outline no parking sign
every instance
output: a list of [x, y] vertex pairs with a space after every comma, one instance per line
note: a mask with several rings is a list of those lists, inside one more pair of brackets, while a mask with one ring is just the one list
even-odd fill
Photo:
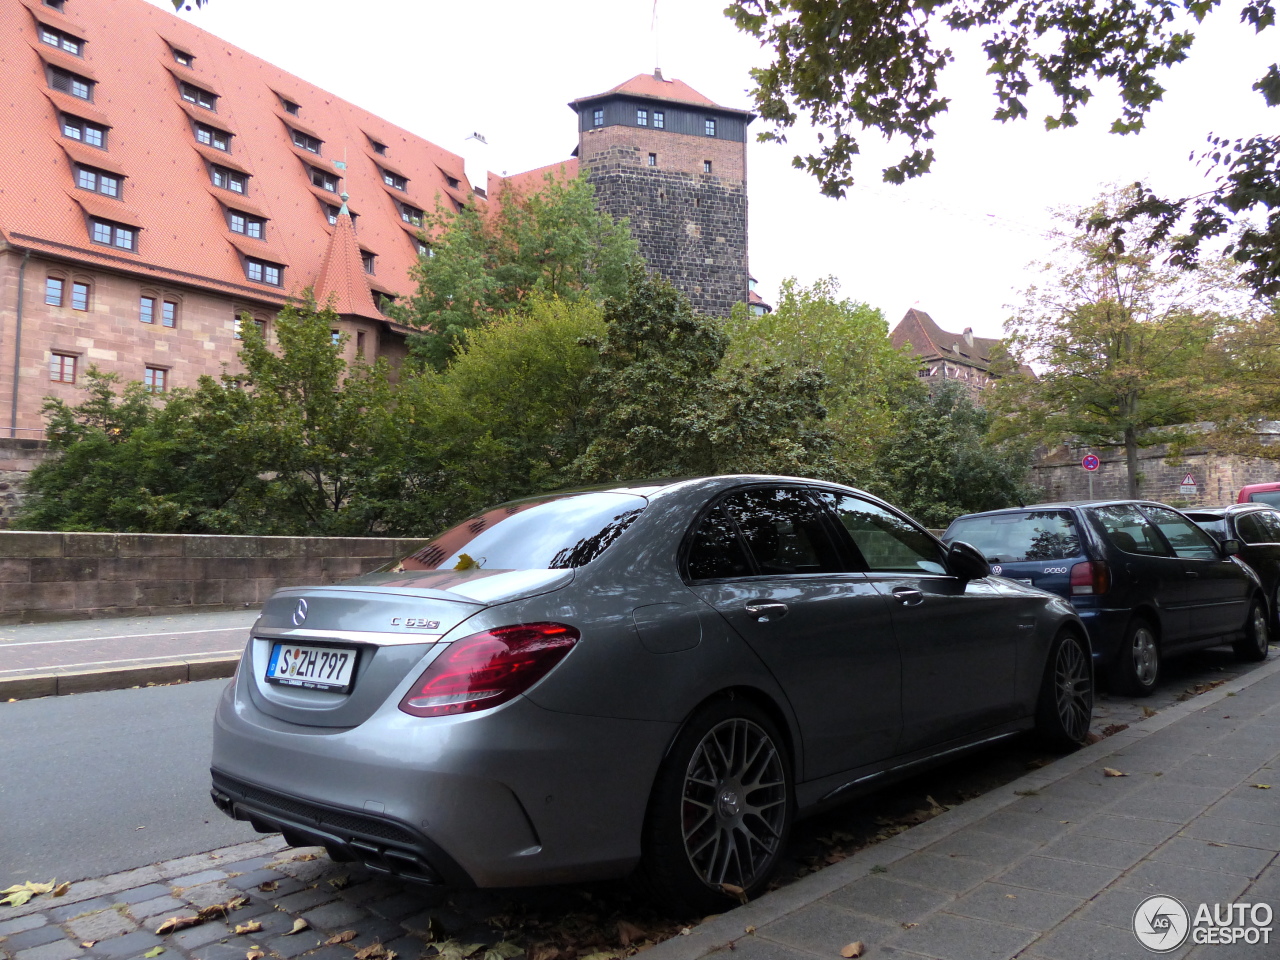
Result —
[[1082, 460], [1082, 465], [1085, 470], [1090, 472], [1098, 470], [1100, 465], [1100, 460], [1095, 454], [1087, 454]]

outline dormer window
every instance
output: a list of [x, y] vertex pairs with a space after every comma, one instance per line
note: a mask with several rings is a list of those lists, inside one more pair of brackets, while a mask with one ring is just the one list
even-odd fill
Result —
[[253, 258], [246, 258], [245, 263], [246, 277], [251, 281], [276, 286], [281, 286], [283, 269], [281, 265]]
[[231, 135], [223, 131], [201, 124], [196, 124], [195, 135], [198, 142], [228, 153]]
[[416, 252], [420, 256], [433, 257], [434, 253], [433, 249], [425, 242], [418, 238], [414, 238], [414, 244]]
[[281, 104], [286, 113], [295, 116], [300, 115], [300, 106], [295, 102], [280, 96]]
[[136, 249], [136, 232], [133, 227], [96, 218], [90, 220], [91, 239], [96, 244], [132, 251]]
[[403, 191], [407, 190], [407, 179], [386, 169], [382, 169], [382, 175], [384, 184], [398, 190]]
[[78, 188], [114, 198], [119, 198], [121, 185], [120, 178], [113, 174], [86, 166], [76, 165], [76, 184]]
[[216, 112], [217, 96], [210, 92], [194, 85], [184, 82], [180, 82], [179, 86], [182, 99], [208, 110]]
[[371, 275], [375, 274], [375, 268], [376, 254], [361, 249], [361, 256], [364, 272]]
[[83, 41], [77, 38], [42, 24], [40, 28], [40, 37], [42, 42], [77, 56], [83, 56]]
[[243, 174], [218, 165], [211, 165], [211, 179], [214, 186], [242, 195], [246, 193], [247, 187], [247, 177]]
[[57, 11], [62, 12], [64, 7], [64, 0], [43, 0], [43, 5]]
[[228, 223], [230, 231], [255, 239], [264, 239], [265, 233], [265, 219], [237, 211], [231, 210], [228, 217]]
[[194, 63], [194, 56], [188, 52], [175, 48], [171, 48], [175, 62], [184, 67], [192, 68]]
[[322, 141], [297, 130], [291, 129], [292, 142], [299, 148], [318, 155], [321, 151]]
[[376, 154], [385, 156], [387, 152], [387, 145], [371, 138], [369, 138], [370, 145], [374, 152]]
[[424, 212], [420, 209], [408, 203], [401, 203], [400, 206], [401, 219], [405, 222], [417, 226], [422, 226], [423, 222]]
[[57, 67], [49, 66], [47, 77], [49, 86], [53, 89], [66, 93], [83, 100], [92, 101], [93, 97], [94, 81]]
[[61, 119], [63, 136], [105, 150], [107, 134], [106, 129], [73, 116], [64, 114]]
[[310, 176], [312, 184], [317, 187], [324, 190], [336, 193], [338, 189], [338, 181], [335, 175], [327, 171], [314, 167], [310, 167]]

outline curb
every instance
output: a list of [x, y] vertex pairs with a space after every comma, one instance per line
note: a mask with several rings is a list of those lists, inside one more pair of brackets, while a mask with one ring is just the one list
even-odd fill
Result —
[[237, 654], [233, 657], [181, 658], [146, 664], [122, 664], [94, 669], [67, 667], [0, 678], [0, 702], [130, 688], [143, 685], [198, 681], [231, 677], [241, 657]]
[[760, 928], [814, 902], [861, 877], [870, 875], [875, 867], [884, 867], [948, 836], [1023, 798], [1018, 791], [1039, 790], [1126, 748], [1152, 734], [1210, 706], [1220, 700], [1280, 672], [1280, 657], [1273, 656], [1269, 662], [1244, 676], [1172, 706], [1122, 732], [1063, 757], [1004, 786], [958, 806], [926, 822], [857, 852], [843, 861], [693, 927], [688, 935], [674, 937], [645, 952], [646, 960], [696, 960], [748, 936], [747, 927]]

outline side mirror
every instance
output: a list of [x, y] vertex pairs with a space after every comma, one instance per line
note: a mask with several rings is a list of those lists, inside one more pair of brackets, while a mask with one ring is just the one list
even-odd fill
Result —
[[963, 581], [979, 579], [990, 575], [991, 571], [990, 565], [983, 554], [975, 547], [964, 541], [953, 541], [948, 549], [946, 557], [947, 568], [952, 575]]
[[1228, 557], [1239, 554], [1242, 548], [1241, 542], [1237, 539], [1232, 538], [1221, 541], [1220, 546], [1224, 557]]

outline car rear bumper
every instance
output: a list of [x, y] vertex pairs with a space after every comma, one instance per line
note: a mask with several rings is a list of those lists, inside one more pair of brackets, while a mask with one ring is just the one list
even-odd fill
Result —
[[1089, 634], [1095, 664], [1109, 663], [1116, 655], [1122, 645], [1125, 631], [1132, 616], [1132, 610], [1125, 608], [1116, 609], [1100, 608], [1082, 608], [1076, 607], [1076, 611]]
[[523, 697], [482, 714], [421, 720], [398, 711], [393, 700], [356, 728], [309, 727], [279, 720], [234, 694], [234, 682], [220, 701], [215, 720], [212, 768], [214, 801], [224, 812], [268, 832], [280, 831], [294, 845], [323, 844], [335, 860], [358, 860], [376, 869], [421, 882], [490, 887], [566, 882], [624, 876], [639, 859], [643, 820], [654, 776], [676, 725], [575, 715], [545, 710]]

